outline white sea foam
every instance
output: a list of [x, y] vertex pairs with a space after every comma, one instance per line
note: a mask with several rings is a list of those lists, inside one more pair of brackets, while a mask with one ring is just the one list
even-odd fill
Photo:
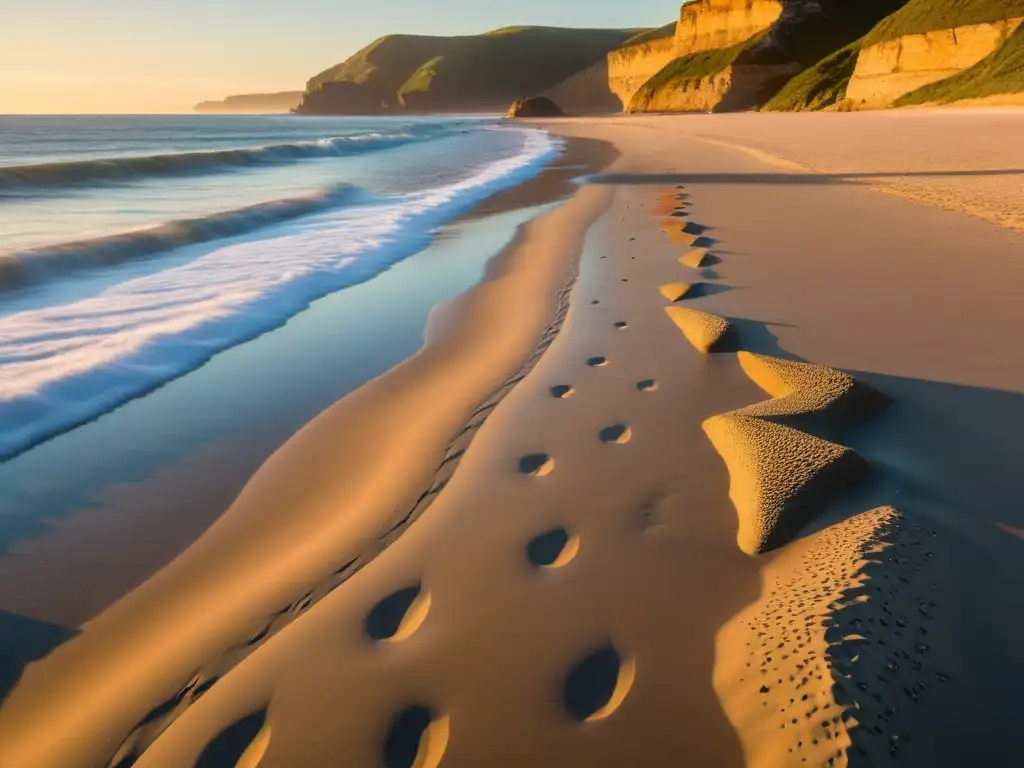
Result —
[[462, 181], [396, 198], [377, 205], [358, 205], [317, 215], [300, 231], [274, 234], [271, 229], [263, 239], [229, 244], [179, 266], [117, 284], [92, 297], [59, 306], [21, 312], [0, 318], [0, 457], [12, 455], [46, 438], [83, 422], [200, 365], [217, 352], [278, 326], [318, 297], [368, 279], [427, 245], [435, 227], [492, 193], [533, 175], [559, 149], [557, 140], [540, 131], [520, 130], [524, 146], [517, 155], [482, 167]]

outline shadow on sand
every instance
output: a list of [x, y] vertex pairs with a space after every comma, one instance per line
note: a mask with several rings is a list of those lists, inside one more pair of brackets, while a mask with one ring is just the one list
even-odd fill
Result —
[[975, 177], [1024, 176], [1024, 169], [981, 169], [973, 170], [825, 173], [809, 170], [804, 173], [783, 172], [771, 173], [681, 173], [657, 174], [599, 174], [587, 177], [584, 182], [591, 184], [616, 185], [722, 184], [775, 185], [793, 184], [806, 185], [855, 183], [875, 179], [910, 178]]
[[0, 703], [2, 703], [14, 688], [28, 665], [45, 657], [58, 646], [78, 634], [79, 630], [48, 623], [6, 611], [0, 611]]
[[[926, 556], [936, 558], [931, 610], [943, 620], [920, 637], [913, 663], [937, 670], [926, 689], [894, 694], [897, 712], [911, 732], [929, 734], [909, 748], [925, 764], [939, 766], [1024, 764], [1024, 745], [1018, 735], [1019, 693], [1024, 680], [1024, 656], [1019, 649], [1024, 626], [1024, 542], [1010, 529], [1024, 530], [1024, 472], [1020, 461], [1024, 451], [1024, 393], [903, 377], [880, 371], [846, 371], [891, 398], [889, 406], [862, 424], [845, 431], [839, 439], [869, 461], [873, 471], [866, 480], [827, 506], [801, 533], [805, 536], [869, 509], [891, 504], [912, 522], [937, 531], [937, 538], [925, 542]], [[729, 318], [735, 331], [729, 347], [809, 363], [781, 347], [771, 328], [778, 325], [741, 318]], [[889, 579], [893, 569], [879, 565], [868, 570], [870, 581]], [[875, 736], [865, 728], [852, 731], [854, 748]], [[867, 765], [852, 751], [850, 765]]]

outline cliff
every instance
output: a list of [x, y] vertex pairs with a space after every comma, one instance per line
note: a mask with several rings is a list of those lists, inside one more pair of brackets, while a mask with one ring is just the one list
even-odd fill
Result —
[[1024, 92], [1024, 60], [1018, 31], [1024, 14], [1024, 0], [906, 0], [864, 34], [862, 38], [833, 53], [791, 80], [764, 108], [783, 110], [818, 109], [863, 109], [923, 103], [940, 103], [990, 97], [995, 98]]
[[353, 114], [403, 112], [505, 111], [514, 99], [539, 94], [581, 71], [604, 60], [607, 53], [638, 33], [634, 30], [573, 29], [542, 27], [512, 27], [474, 36], [442, 37], [394, 35], [379, 39], [340, 64], [312, 77], [297, 112], [304, 114]]
[[1024, 24], [1019, 24], [1014, 32], [994, 52], [971, 67], [955, 75], [920, 88], [898, 99], [896, 105], [963, 103], [967, 102], [996, 105], [1003, 104], [1024, 105]]
[[743, 42], [768, 29], [778, 20], [786, 4], [786, 0], [699, 0], [682, 6], [675, 36], [677, 55], [682, 56], [717, 49], [726, 49]]
[[195, 105], [194, 111], [202, 113], [249, 113], [260, 114], [283, 113], [289, 112], [299, 104], [303, 95], [303, 91], [287, 91], [264, 94], [246, 94], [229, 96], [222, 100], [201, 102]]
[[626, 108], [637, 91], [649, 80], [679, 56], [674, 33], [664, 37], [627, 46], [609, 53], [607, 57], [606, 68], [609, 89], [618, 101], [618, 109]]
[[[910, 0], [901, 10], [884, 21], [865, 38], [846, 92], [846, 98], [852, 108], [877, 108], [918, 101], [914, 99], [901, 101], [902, 97], [966, 72], [999, 51], [1024, 20], [1024, 0], [963, 0], [941, 3]], [[970, 99], [972, 91], [986, 91], [982, 77], [971, 77], [959, 82], [959, 92]], [[1012, 54], [1001, 66], [1005, 70], [1011, 70]]]
[[[622, 94], [632, 90], [627, 102], [627, 111], [729, 111], [755, 108], [765, 103], [792, 77], [868, 32], [880, 19], [900, 6], [904, 0], [730, 0], [699, 0], [683, 6], [672, 42], [672, 59], [652, 75], [648, 75], [644, 66], [660, 63], [659, 58], [638, 50], [631, 64], [635, 79], [645, 79], [638, 87], [623, 73], [618, 74]], [[612, 58], [620, 52], [609, 55], [610, 75]]]

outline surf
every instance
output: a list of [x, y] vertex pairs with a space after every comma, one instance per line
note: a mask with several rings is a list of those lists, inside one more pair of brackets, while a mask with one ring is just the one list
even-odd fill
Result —
[[0, 195], [9, 195], [32, 190], [48, 190], [89, 185], [129, 182], [155, 178], [212, 173], [320, 158], [347, 157], [398, 147], [413, 142], [429, 140], [451, 132], [447, 127], [427, 126], [421, 128], [409, 127], [393, 132], [375, 132], [242, 148], [233, 148], [134, 156], [127, 156], [0, 167]]
[[8, 458], [37, 443], [90, 420], [197, 367], [217, 353], [279, 326], [319, 297], [369, 279], [429, 244], [439, 226], [491, 195], [537, 174], [560, 149], [560, 141], [541, 131], [524, 129], [518, 153], [469, 170], [463, 180], [383, 200], [346, 206], [317, 213], [288, 231], [269, 230], [261, 239], [226, 243], [188, 262], [110, 286], [99, 294], [68, 303], [19, 312], [0, 318], [0, 459]]
[[31, 249], [0, 256], [0, 292], [41, 284], [75, 271], [114, 265], [180, 248], [244, 234], [342, 205], [358, 198], [360, 191], [349, 185], [342, 184], [311, 195], [271, 201], [203, 216], [169, 222], [148, 228]]

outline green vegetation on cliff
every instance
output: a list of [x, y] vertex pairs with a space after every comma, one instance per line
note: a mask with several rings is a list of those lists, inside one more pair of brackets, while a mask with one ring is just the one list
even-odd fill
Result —
[[901, 9], [879, 23], [865, 38], [863, 45], [868, 46], [895, 39], [907, 35], [1016, 18], [1024, 17], [1024, 0], [909, 0]]
[[905, 95], [896, 102], [896, 106], [916, 105], [928, 103], [946, 103], [961, 100], [1024, 92], [1024, 24], [1021, 24], [997, 50], [974, 66], [956, 75], [925, 86]]
[[859, 39], [834, 53], [793, 78], [771, 99], [761, 108], [766, 111], [800, 111], [819, 110], [834, 105], [845, 97], [846, 89], [855, 69], [860, 47]]
[[440, 54], [451, 38], [418, 35], [392, 34], [378, 39], [354, 54], [343, 62], [322, 72], [311, 79], [307, 85], [307, 93], [329, 82], [345, 82], [366, 86], [382, 98], [395, 95], [400, 87], [422, 63]]
[[675, 59], [647, 81], [632, 98], [627, 111], [632, 112], [641, 112], [648, 111], [661, 93], [668, 91], [687, 90], [695, 87], [703, 79], [720, 73], [730, 66], [749, 44], [749, 41], [728, 48], [716, 49], [695, 53]]
[[476, 36], [440, 37], [393, 35], [379, 39], [344, 62], [312, 78], [300, 112], [315, 113], [379, 111], [441, 111], [505, 109], [514, 99], [539, 93], [593, 64], [634, 35], [638, 30], [576, 29], [541, 27], [509, 27]]
[[797, 63], [803, 69], [814, 66], [868, 34], [877, 24], [904, 5], [908, 0], [815, 0], [815, 4], [802, 11], [799, 0], [789, 0], [792, 10], [784, 13], [759, 44], [751, 47], [741, 63], [759, 65]]
[[[908, 0], [783, 0], [784, 8], [776, 22], [763, 31], [734, 46], [689, 55], [672, 62], [641, 88], [629, 106], [629, 111], [644, 111], [671, 99], [659, 99], [658, 95], [669, 96], [668, 91], [684, 91], [696, 89], [701, 81], [734, 65], [762, 69], [764, 76], [759, 80], [756, 69], [749, 69], [743, 85], [730, 85], [722, 95], [720, 106], [724, 109], [746, 108], [767, 103], [769, 109], [818, 109], [830, 105], [843, 96], [856, 61], [855, 43], [888, 15], [899, 9]], [[687, 13], [701, 15], [702, 6], [691, 5]]]
[[[841, 48], [791, 79], [762, 109], [773, 111], [794, 111], [823, 109], [842, 103], [861, 48], [911, 34], [995, 21], [1024, 16], [1024, 0], [899, 0], [891, 4], [895, 10], [869, 30], [860, 29], [864, 37]], [[971, 69], [908, 94], [896, 102], [898, 106], [981, 97], [1024, 90], [1024, 43], [1020, 34], [1015, 34], [996, 52]], [[848, 28], [861, 25], [870, 14], [884, 7], [885, 0], [873, 0], [860, 6], [862, 18], [844, 26]]]

